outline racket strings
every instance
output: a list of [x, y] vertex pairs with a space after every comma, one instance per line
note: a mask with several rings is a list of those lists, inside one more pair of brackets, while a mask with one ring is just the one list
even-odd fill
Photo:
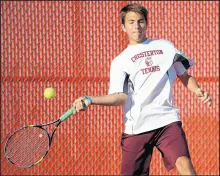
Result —
[[8, 143], [6, 151], [8, 157], [10, 161], [21, 167], [26, 167], [30, 166], [34, 164], [42, 158], [49, 149], [49, 139], [47, 134], [46, 131], [40, 128], [36, 127], [32, 127], [30, 128], [24, 128], [15, 133], [9, 140]]

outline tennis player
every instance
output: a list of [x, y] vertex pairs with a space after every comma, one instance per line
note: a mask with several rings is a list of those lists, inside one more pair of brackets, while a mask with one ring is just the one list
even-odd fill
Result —
[[73, 106], [78, 112], [85, 109], [91, 105], [106, 105], [115, 106], [124, 105], [124, 117], [125, 129], [121, 139], [122, 157], [121, 175], [149, 175], [153, 148], [156, 147], [161, 153], [165, 166], [168, 171], [176, 167], [180, 174], [185, 175], [196, 175], [196, 172], [192, 164], [186, 138], [179, 115], [179, 110], [174, 104], [174, 99], [172, 89], [175, 80], [177, 76], [185, 86], [199, 97], [201, 101], [211, 107], [212, 101], [210, 95], [199, 86], [195, 78], [187, 73], [187, 70], [195, 63], [181, 52], [169, 41], [162, 39], [153, 40], [146, 37], [146, 32], [148, 21], [147, 16], [148, 12], [146, 8], [137, 4], [129, 4], [121, 9], [120, 13], [122, 24], [122, 30], [127, 33], [129, 44], [125, 50], [124, 50], [112, 61], [110, 71], [110, 83], [108, 95], [96, 96], [86, 96], [80, 97], [74, 101]]

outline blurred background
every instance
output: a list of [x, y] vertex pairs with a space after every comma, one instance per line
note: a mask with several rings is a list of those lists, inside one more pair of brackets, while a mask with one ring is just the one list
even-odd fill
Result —
[[[149, 11], [149, 24], [147, 32], [147, 37], [155, 39], [162, 38], [173, 42], [177, 48], [195, 61], [195, 65], [190, 69], [189, 73], [195, 76], [202, 88], [210, 92], [213, 99], [213, 105], [211, 109], [204, 105], [177, 80], [174, 88], [175, 102], [181, 111], [181, 118], [188, 142], [192, 160], [199, 175], [219, 175], [219, 17], [219, 1], [213, 1], [104, 1], [1, 1], [1, 175], [116, 175], [120, 174], [121, 155], [120, 142], [123, 129], [123, 107], [112, 107], [92, 106], [85, 112], [81, 112], [65, 121], [56, 132], [49, 154], [43, 162], [30, 169], [22, 169], [10, 164], [6, 159], [4, 153], [4, 147], [6, 140], [17, 128], [29, 124], [43, 123], [55, 120], [72, 106], [73, 101], [80, 96], [87, 95], [100, 95], [108, 93], [109, 79], [109, 71], [111, 62], [122, 50], [126, 48], [128, 43], [126, 34], [122, 32], [119, 12], [122, 7], [130, 3], [137, 3], [146, 7]], [[167, 173], [160, 154], [155, 148], [151, 165], [151, 175], [175, 175], [179, 173], [175, 169]], [[56, 89], [57, 98], [46, 100], [43, 94], [45, 87], [52, 87]]]

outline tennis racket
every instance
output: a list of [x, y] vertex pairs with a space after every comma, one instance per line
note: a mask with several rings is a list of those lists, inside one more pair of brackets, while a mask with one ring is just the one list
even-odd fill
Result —
[[[5, 153], [7, 160], [13, 164], [14, 164], [19, 167], [25, 168], [29, 168], [32, 167], [42, 161], [47, 155], [51, 145], [53, 137], [58, 126], [65, 120], [70, 116], [73, 114], [76, 114], [76, 110], [74, 108], [70, 109], [65, 113], [57, 120], [56, 121], [43, 124], [30, 125], [26, 126], [23, 127], [14, 132], [8, 139], [5, 146]], [[44, 128], [43, 127], [47, 126], [52, 124], [56, 124], [51, 134]]]

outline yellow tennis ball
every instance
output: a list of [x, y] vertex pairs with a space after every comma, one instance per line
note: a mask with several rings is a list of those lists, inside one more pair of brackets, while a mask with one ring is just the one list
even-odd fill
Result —
[[55, 95], [55, 90], [52, 88], [47, 88], [44, 90], [44, 94], [45, 98], [50, 99], [50, 98], [54, 98], [56, 94]]

